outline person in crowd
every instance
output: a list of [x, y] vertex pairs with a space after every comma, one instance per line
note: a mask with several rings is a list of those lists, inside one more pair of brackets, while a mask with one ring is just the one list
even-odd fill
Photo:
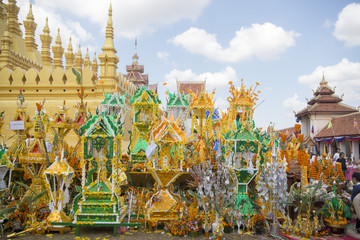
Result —
[[342, 170], [344, 174], [344, 176], [345, 176], [347, 168], [345, 156], [344, 152], [342, 152], [341, 151], [340, 156], [336, 161], [336, 162], [340, 162], [342, 166]]
[[340, 148], [337, 148], [336, 152], [333, 156], [333, 165], [335, 166], [338, 159], [339, 159], [341, 150]]
[[351, 198], [352, 203], [355, 209], [356, 215], [356, 229], [359, 234], [360, 232], [360, 192], [360, 173], [358, 172], [354, 172], [352, 176], [352, 180], [353, 184], [354, 184], [352, 193]]

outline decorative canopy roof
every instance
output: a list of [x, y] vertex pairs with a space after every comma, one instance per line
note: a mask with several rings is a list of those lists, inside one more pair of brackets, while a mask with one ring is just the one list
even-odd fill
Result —
[[99, 113], [101, 114], [95, 115], [82, 126], [80, 128], [80, 135], [84, 135], [84, 133], [86, 137], [90, 137], [92, 135], [105, 135], [109, 137], [115, 137], [120, 134], [122, 134], [122, 126], [117, 120], [121, 119], [119, 118], [115, 119], [114, 117], [108, 115], [104, 112]]
[[214, 102], [213, 97], [214, 91], [210, 93], [206, 93], [204, 90], [199, 93], [195, 93], [190, 90], [189, 91], [191, 95], [191, 99], [190, 106], [193, 110], [194, 108], [203, 109], [212, 109], [214, 106]]
[[59, 161], [58, 156], [57, 156], [54, 163], [47, 169], [45, 170], [44, 174], [55, 175], [62, 175], [66, 176], [72, 174], [74, 174], [74, 170], [73, 169], [67, 162], [63, 157]]
[[157, 94], [146, 86], [145, 85], [136, 91], [133, 97], [130, 101], [130, 104], [142, 103], [146, 102], [149, 103], [160, 104], [161, 102]]
[[186, 94], [186, 95], [179, 92], [174, 93], [174, 94], [167, 92], [169, 97], [167, 100], [167, 107], [188, 107], [190, 103], [189, 99], [190, 95], [191, 94]]
[[329, 129], [327, 124], [314, 138], [338, 137], [341, 136], [360, 136], [360, 112], [355, 112], [357, 113], [353, 113], [342, 116], [332, 118], [331, 122], [331, 126]]
[[153, 139], [156, 141], [171, 142], [178, 142], [185, 141], [186, 139], [186, 133], [180, 128], [179, 123], [178, 121], [174, 121], [172, 117], [168, 119], [164, 117], [162, 117], [161, 121], [155, 126], [151, 134]]
[[105, 93], [105, 97], [103, 101], [102, 100], [101, 105], [118, 106], [125, 106], [125, 98], [126, 94], [121, 95], [119, 92], [115, 91], [112, 95], [112, 93], [106, 94], [108, 93]]
[[323, 75], [323, 77], [319, 86], [313, 94], [315, 96], [307, 102], [308, 106], [300, 111], [294, 115], [298, 118], [306, 115], [313, 114], [347, 114], [352, 113], [358, 111], [352, 107], [342, 103], [342, 98], [341, 98], [334, 94], [335, 92], [328, 84]]

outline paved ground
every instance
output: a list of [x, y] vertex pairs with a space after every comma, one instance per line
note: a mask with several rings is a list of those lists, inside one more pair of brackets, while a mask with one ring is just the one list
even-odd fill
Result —
[[[49, 234], [35, 235], [29, 234], [25, 234], [14, 239], [23, 240], [50, 240], [48, 239], [65, 240], [73, 239], [76, 240], [102, 240], [127, 239], [132, 240], [136, 239], [147, 240], [145, 239], [154, 240], [159, 240], [180, 239], [185, 237], [172, 236], [161, 231], [156, 231], [151, 233], [147, 233], [145, 229], [133, 230], [124, 234], [119, 234], [116, 237], [112, 236], [112, 228], [98, 228], [84, 227], [80, 229], [80, 237], [76, 238], [74, 231], [62, 234], [61, 236], [59, 233], [54, 232]], [[247, 240], [258, 240], [269, 239], [264, 235], [240, 235], [236, 233], [232, 233], [230, 234], [225, 234], [222, 239], [230, 240], [234, 239]], [[202, 235], [195, 238], [201, 240], [209, 239]]]

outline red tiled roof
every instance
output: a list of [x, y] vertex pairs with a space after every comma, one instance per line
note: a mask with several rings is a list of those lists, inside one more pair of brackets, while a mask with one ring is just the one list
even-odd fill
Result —
[[320, 95], [331, 95], [335, 92], [327, 85], [321, 85], [321, 87], [320, 85], [314, 94], [315, 96]]
[[[328, 129], [328, 125], [323, 128], [315, 137], [316, 138], [320, 138], [338, 136], [360, 136], [360, 112], [355, 112], [357, 113], [353, 113], [342, 116], [332, 118], [331, 122], [333, 127], [329, 128]], [[359, 126], [358, 127], [354, 126], [354, 117], [356, 122], [357, 122]]]
[[321, 103], [337, 103], [342, 101], [342, 99], [335, 95], [317, 95], [317, 96], [311, 99], [308, 103], [308, 105], [312, 105], [318, 102]]
[[178, 88], [181, 94], [188, 94], [190, 90], [195, 93], [197, 94], [201, 92], [203, 90], [205, 90], [205, 81], [191, 82], [184, 82], [178, 81], [177, 84], [178, 84]]
[[344, 104], [340, 103], [316, 103], [313, 105], [308, 106], [299, 112], [294, 116], [299, 117], [309, 114], [317, 113], [328, 114], [347, 114], [352, 113], [358, 111], [356, 109]]

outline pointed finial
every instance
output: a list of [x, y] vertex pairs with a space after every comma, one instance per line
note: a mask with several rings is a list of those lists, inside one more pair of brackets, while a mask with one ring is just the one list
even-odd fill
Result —
[[324, 86], [328, 84], [328, 83], [325, 79], [324, 75], [324, 71], [323, 70], [323, 75], [322, 79], [320, 83], [321, 86]]
[[78, 53], [77, 54], [81, 56], [81, 44], [79, 42]]
[[72, 52], [73, 50], [72, 46], [71, 37], [69, 38], [69, 42], [67, 50], [68, 52]]
[[134, 51], [135, 49], [134, 54], [132, 58], [134, 63], [135, 62], [136, 62], [136, 64], [139, 58], [137, 52], [137, 36], [135, 39], [135, 47]]
[[46, 17], [46, 21], [43, 31], [44, 34], [47, 34], [45, 33], [49, 34], [50, 32], [48, 24], [48, 17]]
[[55, 44], [60, 45], [62, 44], [60, 36], [60, 30], [58, 27], [58, 32], [57, 37], [55, 41]]
[[27, 15], [27, 19], [30, 20], [34, 20], [34, 18], [32, 10], [32, 4], [30, 3], [29, 11]]
[[109, 8], [108, 13], [108, 17], [107, 26], [111, 26], [111, 28], [113, 24], [112, 23], [112, 7], [111, 2]]
[[84, 63], [83, 61], [84, 67], [86, 66], [89, 66], [90, 68], [90, 61], [89, 54], [89, 50], [87, 47], [86, 55], [84, 59]]

